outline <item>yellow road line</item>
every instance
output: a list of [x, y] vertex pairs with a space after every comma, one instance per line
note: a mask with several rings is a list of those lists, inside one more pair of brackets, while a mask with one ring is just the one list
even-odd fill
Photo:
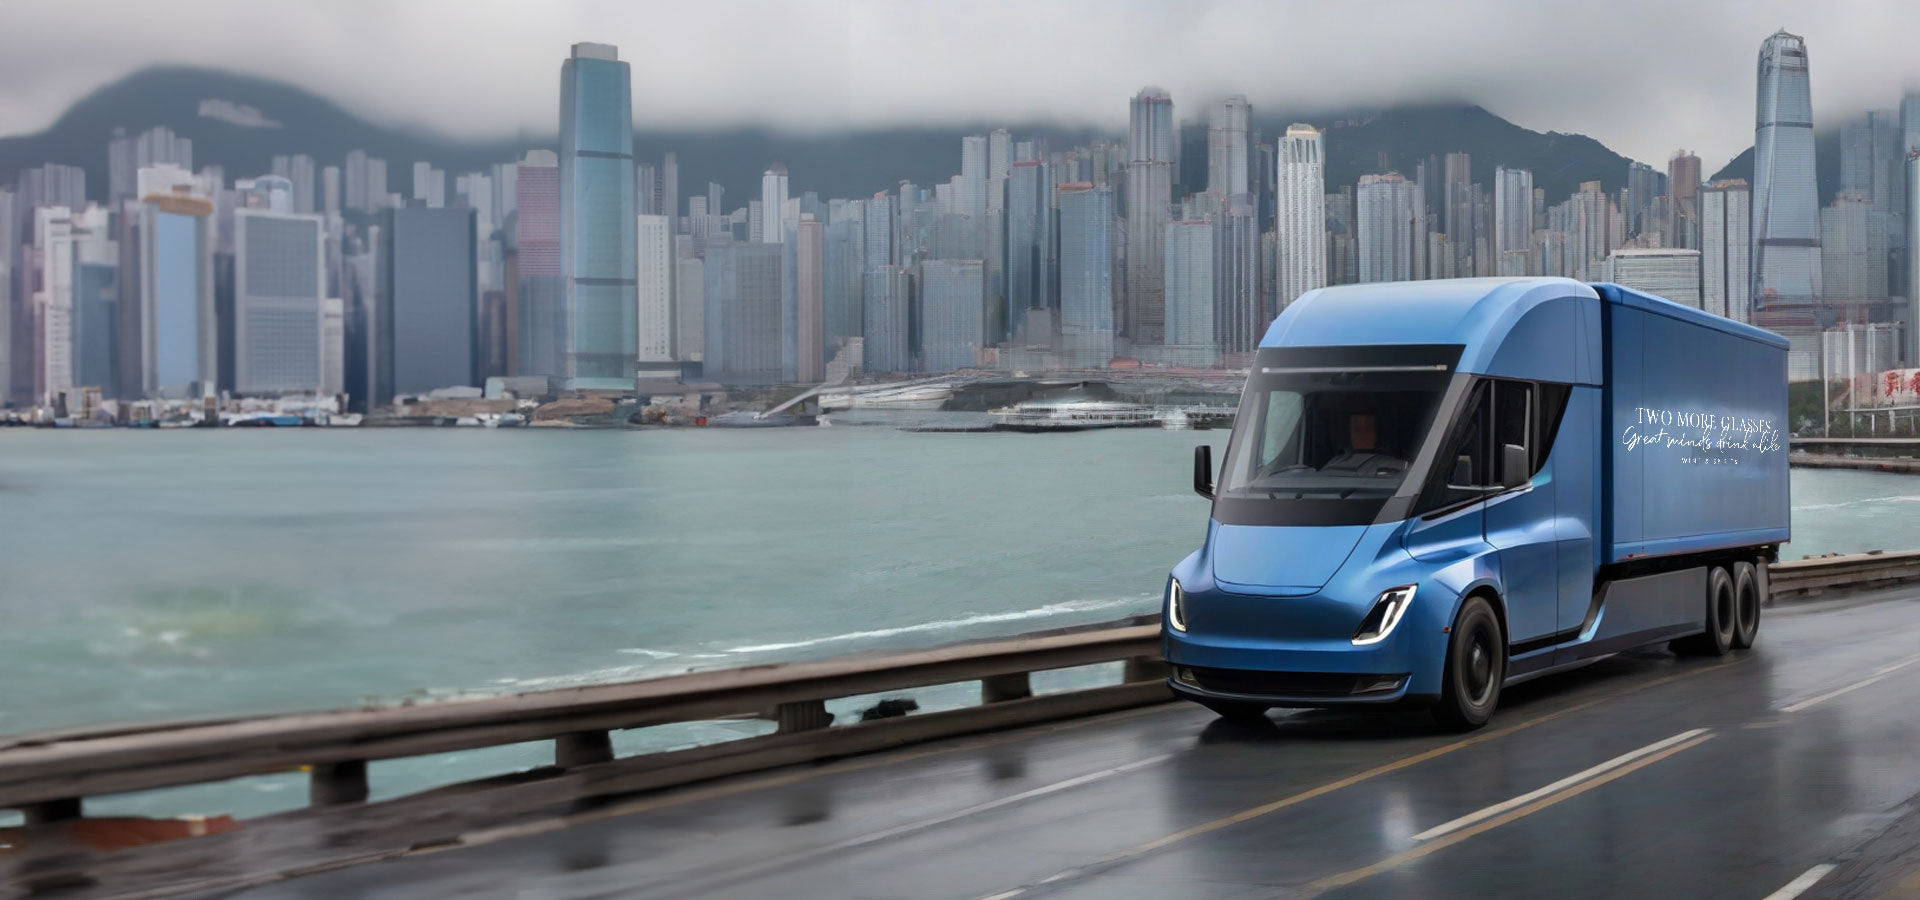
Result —
[[1519, 808], [1393, 855], [1373, 864], [1317, 880], [1304, 887], [1308, 893], [1315, 894], [1352, 884], [1411, 861], [1428, 855], [1581, 794], [1712, 739], [1713, 734], [1705, 734], [1568, 788]]

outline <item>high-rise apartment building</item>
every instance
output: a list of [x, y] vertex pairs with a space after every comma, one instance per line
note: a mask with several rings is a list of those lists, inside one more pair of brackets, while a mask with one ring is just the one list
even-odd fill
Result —
[[569, 331], [565, 269], [562, 250], [561, 197], [558, 158], [552, 151], [529, 151], [517, 167], [515, 236], [518, 276], [518, 371], [514, 374], [563, 376]]
[[1870, 193], [1856, 190], [1843, 190], [1831, 204], [1821, 210], [1822, 300], [1832, 307], [1886, 298], [1886, 262], [1884, 240], [1883, 223], [1877, 222]]
[[1214, 312], [1216, 303], [1214, 222], [1201, 219], [1168, 223], [1167, 227], [1165, 268], [1167, 289], [1165, 359], [1176, 364], [1195, 366], [1211, 366], [1217, 361], [1217, 338]]
[[1276, 225], [1280, 269], [1277, 281], [1278, 307], [1283, 308], [1301, 295], [1325, 285], [1325, 224], [1324, 134], [1310, 125], [1293, 124], [1281, 139], [1277, 177], [1278, 191]]
[[947, 372], [977, 366], [979, 353], [985, 342], [985, 270], [982, 260], [929, 260], [920, 266], [922, 370], [929, 372]]
[[326, 297], [325, 228], [322, 216], [243, 208], [234, 211], [235, 252], [234, 297], [235, 390], [242, 394], [276, 394], [320, 391], [323, 387], [321, 302]]
[[562, 66], [561, 150], [559, 161], [562, 260], [567, 294], [568, 326], [564, 371], [572, 387], [631, 388], [634, 372], [637, 306], [634, 167], [630, 69], [610, 44], [579, 43]]
[[1822, 294], [1819, 240], [1819, 217], [1807, 50], [1803, 38], [1781, 30], [1765, 40], [1759, 55], [1754, 171], [1752, 228], [1755, 302], [1763, 309], [1774, 304], [1809, 304]]
[[1498, 274], [1505, 276], [1523, 276], [1535, 273], [1529, 262], [1533, 231], [1533, 180], [1531, 171], [1500, 166], [1495, 173], [1493, 246]]
[[1113, 196], [1111, 190], [1082, 182], [1059, 185], [1058, 192], [1060, 215], [1060, 349], [1073, 365], [1104, 365], [1112, 358], [1114, 346], [1113, 297]]
[[788, 172], [784, 164], [775, 161], [763, 174], [760, 204], [760, 227], [753, 239], [761, 243], [780, 244], [785, 242], [786, 224], [782, 215], [789, 198]]
[[783, 352], [782, 268], [786, 249], [780, 244], [740, 242], [711, 247], [706, 258], [704, 302], [706, 323], [704, 371], [708, 379], [729, 384], [770, 384], [782, 381]]
[[826, 325], [825, 289], [826, 285], [826, 224], [810, 214], [802, 213], [797, 223], [794, 249], [796, 281], [795, 290], [795, 381], [812, 385], [825, 379]]
[[1750, 254], [1751, 250], [1750, 191], [1746, 181], [1737, 179], [1716, 182], [1701, 189], [1699, 196], [1699, 230], [1702, 259], [1701, 304], [1706, 311], [1741, 322], [1750, 322], [1752, 309]]
[[1667, 244], [1674, 247], [1699, 249], [1699, 225], [1698, 196], [1702, 185], [1700, 160], [1698, 156], [1685, 151], [1678, 151], [1669, 159], [1668, 174], [1669, 213], [1667, 231]]
[[1609, 257], [1602, 277], [1606, 280], [1649, 293], [1695, 308], [1701, 308], [1701, 255], [1699, 251], [1686, 249], [1652, 248], [1615, 250]]
[[1417, 249], [1426, 243], [1424, 222], [1419, 210], [1419, 186], [1396, 173], [1362, 175], [1356, 197], [1357, 212], [1358, 280], [1363, 283], [1413, 280]]
[[1245, 96], [1235, 95], [1209, 105], [1207, 191], [1227, 197], [1249, 193], [1249, 133], [1252, 107]]
[[636, 220], [636, 233], [637, 360], [642, 363], [664, 363], [674, 361], [673, 294], [672, 287], [674, 266], [670, 217], [663, 215], [639, 215]]
[[1214, 214], [1215, 294], [1214, 324], [1216, 344], [1223, 353], [1247, 354], [1256, 347], [1269, 323], [1261, 283], [1261, 258], [1263, 246], [1259, 224], [1259, 208], [1253, 196], [1244, 195], [1227, 203], [1225, 209]]

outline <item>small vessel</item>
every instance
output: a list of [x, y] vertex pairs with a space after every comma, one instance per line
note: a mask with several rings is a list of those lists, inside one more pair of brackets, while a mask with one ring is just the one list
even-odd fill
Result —
[[1031, 402], [991, 411], [989, 415], [992, 429], [1033, 433], [1078, 431], [1110, 428], [1163, 427], [1158, 410], [1153, 406], [1100, 401], [1072, 401], [1068, 402]]
[[304, 420], [299, 416], [288, 414], [262, 413], [237, 416], [227, 422], [229, 427], [298, 427], [305, 424]]
[[518, 427], [525, 423], [524, 417], [517, 413], [511, 412], [504, 413], [487, 413], [479, 416], [480, 423], [486, 428], [505, 428]]

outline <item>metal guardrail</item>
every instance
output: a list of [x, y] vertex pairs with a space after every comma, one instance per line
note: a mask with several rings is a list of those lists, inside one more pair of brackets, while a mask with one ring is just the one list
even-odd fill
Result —
[[[647, 790], [926, 741], [1168, 701], [1157, 614], [1122, 621], [902, 653], [746, 667], [648, 680], [404, 706], [244, 718], [0, 738], [0, 808], [23, 809], [31, 825], [80, 817], [84, 797], [214, 782], [262, 774], [310, 770], [310, 804], [316, 807], [358, 804], [368, 796], [367, 764], [371, 761], [546, 740], [554, 742], [554, 766], [541, 775], [562, 784], [560, 799], [573, 800]], [[1771, 597], [1920, 580], [1920, 550], [1824, 557], [1777, 563], [1769, 568]], [[614, 758], [610, 731], [741, 716], [776, 721], [773, 734], [669, 752]], [[824, 701], [968, 681], [981, 682], [980, 705], [833, 727]], [[1030, 673], [1125, 660], [1122, 684], [1033, 696]]]
[[[1170, 697], [1161, 669], [1158, 616], [903, 653], [746, 667], [648, 680], [415, 705], [234, 719], [0, 738], [0, 808], [24, 809], [30, 825], [80, 817], [81, 798], [310, 769], [310, 802], [316, 806], [358, 803], [368, 797], [367, 762], [552, 739], [556, 769], [593, 773], [577, 796], [635, 791], [929, 740], [1159, 702]], [[982, 682], [980, 706], [833, 727], [824, 701], [970, 680]], [[766, 718], [779, 724], [774, 734], [674, 752], [615, 759], [609, 731], [735, 717]], [[1123, 684], [1034, 697], [1030, 673], [1126, 660]]]
[[1920, 580], [1920, 550], [1823, 556], [1775, 563], [1768, 567], [1770, 596], [1798, 594], [1834, 587], [1861, 588]]

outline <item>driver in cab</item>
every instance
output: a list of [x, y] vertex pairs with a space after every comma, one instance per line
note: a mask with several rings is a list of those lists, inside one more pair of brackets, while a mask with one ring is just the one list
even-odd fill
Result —
[[1376, 417], [1370, 413], [1355, 413], [1348, 416], [1348, 438], [1345, 449], [1327, 461], [1319, 470], [1326, 473], [1361, 476], [1397, 475], [1406, 469], [1408, 463], [1394, 455], [1379, 443]]

